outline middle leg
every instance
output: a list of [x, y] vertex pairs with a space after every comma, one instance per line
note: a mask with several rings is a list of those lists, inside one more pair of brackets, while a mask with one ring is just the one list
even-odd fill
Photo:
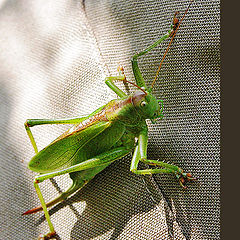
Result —
[[[142, 175], [149, 174], [165, 173], [174, 174], [177, 178], [179, 181], [180, 185], [184, 188], [186, 188], [185, 183], [185, 182], [193, 180], [197, 180], [189, 173], [185, 173], [182, 169], [175, 165], [170, 164], [160, 161], [147, 159], [147, 139], [148, 141], [147, 132], [147, 128], [146, 128], [139, 134], [138, 143], [138, 144], [135, 149], [132, 160], [130, 169], [133, 173]], [[141, 161], [149, 165], [153, 165], [162, 168], [149, 169], [145, 169], [141, 170], [137, 169], [138, 167], [139, 161]]]

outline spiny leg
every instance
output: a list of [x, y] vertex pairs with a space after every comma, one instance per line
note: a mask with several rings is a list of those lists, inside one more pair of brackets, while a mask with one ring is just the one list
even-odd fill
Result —
[[93, 158], [80, 163], [61, 170], [53, 172], [43, 174], [35, 176], [35, 181], [39, 182], [38, 183], [42, 182], [47, 179], [58, 176], [68, 173], [76, 172], [87, 169], [92, 168], [93, 168], [107, 164], [109, 164], [114, 161], [122, 157], [130, 152], [130, 150], [124, 147], [118, 147], [101, 154]]
[[[153, 170], [152, 173], [173, 173], [179, 181], [180, 185], [185, 189], [187, 188], [185, 184], [186, 184], [186, 182], [194, 180], [198, 180], [194, 177], [193, 177], [191, 173], [185, 173], [182, 169], [175, 165], [169, 164], [161, 161], [155, 160], [143, 159], [145, 160], [140, 160], [143, 162], [149, 165], [162, 167], [164, 169], [151, 169]], [[144, 171], [146, 170], [141, 170]], [[143, 173], [144, 175], [144, 172]]]
[[118, 88], [114, 82], [115, 81], [122, 81], [126, 80], [126, 76], [125, 75], [122, 67], [118, 67], [119, 76], [113, 76], [107, 77], [105, 78], [105, 82], [111, 90], [113, 90], [119, 97], [123, 97], [128, 96], [119, 88]]
[[39, 239], [52, 239], [50, 238], [56, 235], [56, 233], [54, 229], [53, 225], [50, 219], [49, 213], [48, 213], [46, 205], [40, 189], [38, 183], [40, 183], [36, 180], [34, 180], [34, 186], [35, 188], [40, 201], [45, 215], [45, 217], [48, 223], [50, 232], [46, 235], [44, 236], [40, 236]]
[[138, 86], [146, 88], [146, 85], [138, 65], [138, 57], [144, 55], [163, 42], [163, 41], [172, 36], [177, 28], [178, 22], [178, 18], [177, 20], [176, 16], [178, 13], [177, 11], [174, 16], [173, 23], [170, 27], [170, 31], [169, 29], [166, 34], [165, 34], [159, 39], [151, 45], [142, 51], [138, 53], [135, 54], [132, 58], [132, 67], [136, 82]]
[[83, 116], [83, 117], [74, 118], [62, 119], [28, 119], [24, 124], [26, 130], [32, 145], [35, 151], [35, 153], [38, 153], [38, 149], [34, 138], [31, 129], [30, 131], [30, 127], [37, 126], [35, 125], [53, 124], [76, 124], [81, 122], [87, 118], [87, 116]]
[[[185, 183], [185, 182], [193, 180], [197, 180], [189, 173], [184, 173], [182, 169], [177, 166], [160, 161], [147, 159], [147, 143], [148, 139], [147, 132], [147, 128], [146, 128], [139, 134], [138, 143], [138, 144], [135, 149], [132, 160], [130, 169], [133, 173], [142, 175], [146, 174], [167, 173], [171, 174], [175, 174], [175, 175], [179, 181], [180, 185], [184, 188], [186, 188]], [[161, 167], [163, 168], [137, 170], [139, 162], [139, 161], [141, 161], [147, 164]]]
[[[87, 180], [83, 180], [73, 179], [73, 182], [71, 186], [66, 191], [62, 192], [59, 196], [47, 203], [46, 202], [46, 206], [47, 208], [52, 206], [64, 200], [65, 200], [71, 195], [81, 188], [86, 184], [89, 182]], [[38, 212], [43, 210], [43, 208], [42, 206], [38, 206], [38, 207], [31, 209], [22, 214], [22, 215], [26, 215]]]

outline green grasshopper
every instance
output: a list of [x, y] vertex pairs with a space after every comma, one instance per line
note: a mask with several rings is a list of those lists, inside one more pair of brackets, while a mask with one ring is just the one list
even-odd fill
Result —
[[[39, 173], [34, 180], [34, 185], [42, 206], [27, 211], [23, 215], [34, 213], [43, 210], [50, 229], [49, 233], [38, 238], [40, 239], [49, 239], [55, 236], [56, 234], [48, 212], [46, 208], [64, 200], [86, 184], [110, 164], [128, 154], [134, 150], [130, 168], [131, 172], [142, 175], [147, 174], [167, 173], [175, 175], [179, 181], [181, 186], [186, 188], [185, 182], [195, 180], [190, 173], [186, 173], [179, 167], [161, 161], [147, 159], [147, 153], [148, 131], [146, 119], [150, 119], [153, 123], [157, 119], [163, 117], [163, 100], [157, 100], [152, 93], [153, 87], [164, 59], [179, 27], [190, 6], [192, 0], [180, 21], [176, 18], [177, 12], [175, 14], [169, 31], [153, 44], [144, 50], [134, 55], [132, 59], [132, 68], [135, 78], [136, 84], [127, 81], [122, 67], [118, 68], [119, 75], [105, 78], [105, 82], [120, 98], [111, 101], [87, 116], [77, 118], [65, 119], [30, 119], [25, 122], [25, 127], [36, 154], [29, 162], [28, 168], [33, 171]], [[150, 51], [162, 42], [167, 38], [171, 38], [170, 42], [161, 62], [155, 78], [150, 89], [147, 87], [138, 66], [138, 58]], [[38, 152], [37, 146], [31, 131], [30, 127], [45, 124], [73, 124], [75, 125], [64, 133], [42, 150]], [[48, 203], [45, 202], [39, 187], [39, 183], [56, 176], [63, 175], [69, 173], [73, 183], [70, 188]], [[122, 81], [133, 85], [138, 89], [133, 94], [127, 95], [119, 88], [115, 85], [114, 81]], [[154, 168], [139, 170], [138, 167], [139, 161], [156, 167]]]

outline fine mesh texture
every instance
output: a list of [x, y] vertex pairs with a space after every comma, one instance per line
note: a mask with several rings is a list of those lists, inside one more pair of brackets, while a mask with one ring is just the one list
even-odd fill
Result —
[[[36, 239], [39, 234], [48, 232], [48, 226], [42, 213], [26, 216], [20, 216], [23, 212], [40, 204], [32, 183], [35, 174], [27, 169], [27, 163], [34, 154], [23, 125], [27, 118], [55, 118], [72, 117], [89, 113], [117, 96], [104, 84], [104, 78], [110, 75], [115, 76], [118, 64], [123, 65], [128, 80], [133, 80], [130, 60], [134, 53], [147, 47], [167, 31], [176, 10], [185, 11], [188, 1], [169, 1], [165, 0], [151, 1], [94, 1], [89, 0], [83, 1], [7, 1], [1, 0], [0, 5], [0, 151], [0, 219], [0, 239]], [[178, 165], [198, 178], [197, 182], [190, 184], [187, 190], [182, 190], [174, 176], [158, 175], [144, 177], [135, 175], [129, 171], [131, 155], [114, 163], [97, 176], [85, 187], [64, 203], [59, 204], [50, 211], [52, 221], [61, 240], [74, 239], [220, 239], [219, 199], [220, 189], [220, 130], [220, 73], [220, 4], [218, 0], [210, 1], [198, 0], [193, 3], [182, 24], [164, 63], [154, 89], [154, 94], [160, 99], [164, 99], [164, 118], [155, 124], [148, 122], [149, 130], [148, 159], [158, 159]], [[139, 64], [147, 84], [151, 84], [167, 44], [166, 42], [141, 58]], [[35, 126], [32, 130], [40, 150], [70, 126]], [[68, 176], [62, 176], [40, 184], [45, 199], [49, 200], [68, 187], [71, 182]], [[118, 84], [125, 92], [133, 92], [133, 88]]]

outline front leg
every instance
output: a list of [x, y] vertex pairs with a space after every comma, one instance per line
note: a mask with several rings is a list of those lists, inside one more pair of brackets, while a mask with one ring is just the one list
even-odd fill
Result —
[[165, 40], [173, 36], [177, 29], [179, 21], [176, 17], [176, 14], [177, 16], [178, 12], [176, 12], [173, 19], [173, 23], [171, 25], [169, 30], [159, 39], [151, 45], [145, 49], [140, 52], [135, 54], [132, 58], [132, 68], [136, 82], [138, 86], [146, 88], [146, 85], [140, 70], [138, 64], [138, 58], [147, 53], [156, 47], [160, 44]]
[[[147, 128], [144, 128], [139, 135], [138, 142], [138, 144], [135, 149], [132, 160], [130, 169], [133, 173], [142, 175], [149, 174], [164, 173], [175, 174], [175, 175], [179, 181], [180, 185], [184, 188], [186, 188], [185, 184], [187, 181], [196, 180], [190, 173], [184, 173], [182, 169], [177, 166], [160, 161], [147, 159], [147, 144], [148, 138], [147, 134], [148, 132]], [[141, 161], [149, 165], [152, 165], [157, 166], [162, 168], [148, 169], [140, 170], [136, 169], [138, 168], [139, 161]]]
[[113, 76], [107, 77], [105, 78], [105, 82], [111, 90], [113, 90], [119, 97], [123, 97], [127, 96], [122, 90], [115, 85], [114, 81], [125, 81], [126, 79], [126, 75], [125, 77], [124, 71], [122, 66], [119, 66], [118, 68], [119, 76]]

